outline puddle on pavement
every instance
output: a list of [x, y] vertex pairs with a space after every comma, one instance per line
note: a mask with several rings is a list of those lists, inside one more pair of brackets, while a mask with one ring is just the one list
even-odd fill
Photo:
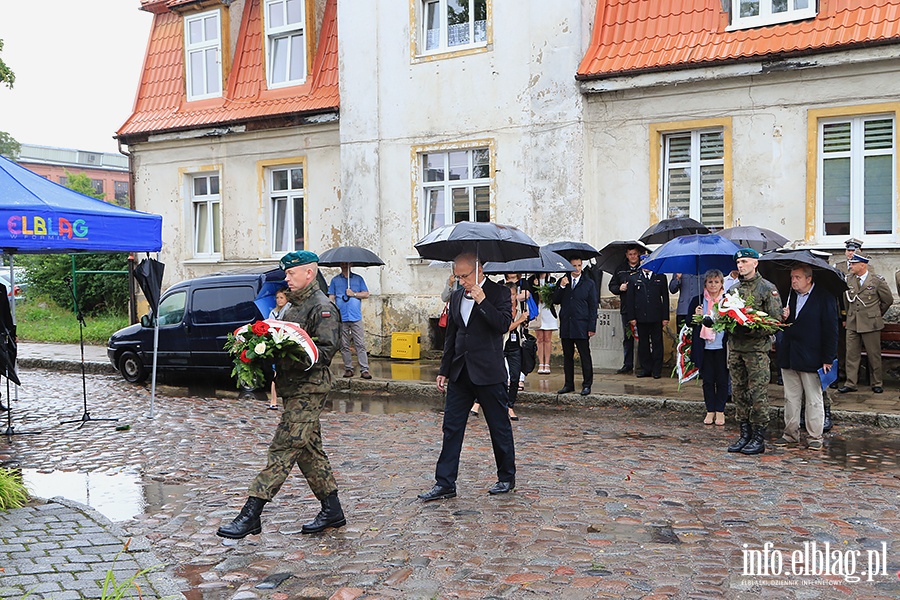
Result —
[[184, 502], [184, 486], [151, 481], [147, 483], [143, 482], [140, 471], [132, 471], [113, 473], [56, 471], [44, 472], [33, 469], [21, 469], [23, 481], [29, 491], [33, 496], [47, 499], [59, 496], [90, 506], [114, 522], [122, 522], [141, 514], [158, 512], [166, 505], [182, 506]]

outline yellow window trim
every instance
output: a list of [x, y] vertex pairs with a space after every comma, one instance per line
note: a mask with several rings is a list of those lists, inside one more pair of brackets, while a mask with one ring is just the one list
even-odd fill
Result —
[[420, 41], [420, 25], [422, 21], [419, 18], [423, 0], [409, 0], [410, 28], [410, 59], [412, 64], [426, 63], [438, 60], [450, 59], [468, 55], [485, 53], [493, 49], [492, 0], [486, 0], [486, 29], [485, 33], [486, 39], [484, 45], [457, 50], [451, 50], [429, 54], [423, 54], [419, 52]]
[[455, 150], [466, 150], [476, 148], [488, 148], [490, 159], [489, 175], [490, 179], [490, 201], [489, 208], [491, 221], [495, 221], [496, 213], [496, 155], [495, 140], [488, 138], [455, 142], [446, 142], [412, 146], [410, 152], [410, 176], [411, 220], [413, 236], [412, 242], [413, 246], [422, 236], [419, 206], [419, 187], [420, 183], [419, 178], [421, 166], [419, 160], [421, 154], [432, 152], [447, 152]]
[[650, 142], [650, 225], [660, 222], [660, 205], [662, 186], [660, 174], [662, 155], [662, 139], [665, 134], [703, 129], [722, 128], [723, 132], [724, 153], [723, 178], [724, 191], [723, 206], [723, 223], [725, 227], [733, 226], [732, 173], [732, 120], [731, 117], [649, 124]]
[[[817, 185], [819, 153], [818, 144], [818, 130], [819, 120], [845, 117], [850, 118], [870, 114], [893, 114], [895, 122], [895, 136], [894, 145], [896, 165], [896, 172], [900, 174], [900, 152], [897, 147], [897, 138], [898, 114], [900, 114], [900, 102], [859, 105], [808, 110], [807, 167], [806, 190], [806, 216], [805, 239], [809, 241], [818, 239], [817, 224], [818, 185]], [[900, 211], [900, 196], [894, 200], [899, 213]]]
[[272, 255], [272, 246], [268, 237], [271, 230], [270, 224], [268, 220], [269, 216], [267, 179], [266, 181], [266, 170], [275, 167], [289, 167], [300, 166], [303, 171], [303, 185], [302, 189], [304, 202], [303, 226], [304, 230], [304, 246], [308, 246], [309, 234], [309, 208], [307, 200], [308, 179], [307, 160], [306, 156], [287, 157], [261, 160], [256, 162], [258, 207], [262, 225], [261, 229], [264, 233], [262, 242], [268, 253]]

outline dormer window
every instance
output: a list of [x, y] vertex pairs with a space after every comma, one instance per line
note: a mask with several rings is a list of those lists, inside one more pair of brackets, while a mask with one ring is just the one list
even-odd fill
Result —
[[743, 29], [770, 25], [800, 20], [815, 17], [817, 13], [816, 6], [817, 0], [731, 0], [731, 24], [729, 30]]
[[190, 101], [222, 96], [222, 69], [221, 26], [220, 12], [215, 10], [185, 17], [185, 42], [187, 85], [187, 97]]
[[306, 13], [305, 0], [265, 0], [265, 20], [267, 67], [267, 83], [270, 88], [275, 88], [301, 84], [307, 79], [307, 60], [305, 28], [306, 24]]

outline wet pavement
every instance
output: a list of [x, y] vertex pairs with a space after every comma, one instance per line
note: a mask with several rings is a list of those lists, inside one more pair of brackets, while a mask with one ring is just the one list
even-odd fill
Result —
[[[86, 381], [90, 415], [120, 420], [77, 422], [83, 412], [81, 374], [23, 367], [19, 400], [13, 402], [15, 431], [43, 433], [0, 438], [0, 463], [25, 469], [26, 482], [43, 474], [60, 483], [59, 493], [112, 514], [126, 536], [147, 541], [164, 577], [191, 600], [326, 598], [739, 598], [897, 598], [900, 594], [900, 430], [878, 428], [847, 419], [826, 436], [825, 451], [771, 449], [757, 458], [723, 452], [736, 430], [731, 422], [724, 428], [699, 424], [703, 411], [696, 402], [668, 397], [667, 403], [639, 401], [657, 391], [674, 394], [663, 379], [640, 386], [622, 378], [639, 393], [632, 399], [603, 391], [591, 404], [562, 404], [585, 400], [535, 392], [521, 395], [515, 429], [518, 468], [516, 492], [494, 498], [485, 493], [496, 478], [484, 419], [470, 420], [456, 498], [422, 505], [414, 496], [430, 487], [440, 444], [441, 399], [431, 386], [392, 380], [343, 380], [322, 420], [324, 440], [334, 468], [349, 525], [312, 536], [300, 535], [300, 526], [317, 513], [318, 505], [298, 471], [263, 512], [263, 534], [234, 542], [214, 536], [217, 526], [232, 519], [244, 502], [248, 483], [265, 462], [265, 451], [279, 417], [261, 398], [241, 397], [232, 389], [183, 396], [188, 386], [161, 386], [150, 420], [148, 388], [129, 385], [116, 375], [91, 374]], [[426, 363], [418, 366], [419, 380], [432, 378]], [[813, 557], [829, 557], [825, 575]], [[0, 571], [0, 589], [12, 585]]]

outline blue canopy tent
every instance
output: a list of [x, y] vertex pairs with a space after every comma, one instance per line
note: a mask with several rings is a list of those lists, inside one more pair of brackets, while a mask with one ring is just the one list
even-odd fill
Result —
[[[162, 216], [134, 211], [83, 195], [44, 178], [0, 155], [0, 251], [7, 255], [22, 254], [65, 254], [83, 252], [160, 252], [162, 245]], [[12, 258], [10, 258], [10, 281], [13, 282]], [[15, 314], [13, 301], [12, 306], [13, 319]]]

